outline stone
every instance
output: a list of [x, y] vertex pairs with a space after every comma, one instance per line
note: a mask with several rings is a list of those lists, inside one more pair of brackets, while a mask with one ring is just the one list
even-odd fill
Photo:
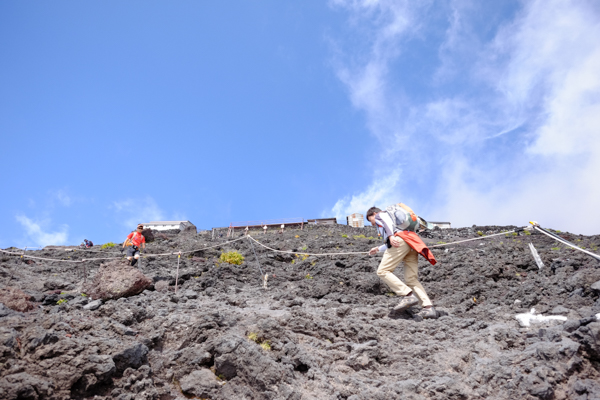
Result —
[[31, 310], [34, 308], [34, 304], [31, 302], [32, 296], [25, 293], [17, 288], [11, 287], [8, 287], [0, 289], [0, 303], [2, 303], [7, 307], [15, 311], [22, 312], [26, 312]]
[[130, 367], [133, 368], [137, 368], [146, 362], [146, 357], [149, 351], [148, 347], [140, 343], [136, 343], [132, 345], [123, 349], [112, 355], [112, 358], [116, 367], [117, 371], [121, 372]]
[[598, 281], [597, 281], [590, 286], [591, 289], [597, 293], [600, 293], [600, 280]]
[[93, 298], [105, 300], [131, 296], [141, 293], [141, 292], [152, 284], [152, 280], [145, 276], [142, 272], [135, 268], [131, 267], [127, 261], [116, 260], [100, 266], [93, 280], [83, 287], [84, 292]]
[[98, 309], [102, 304], [103, 303], [101, 299], [100, 299], [89, 302], [88, 304], [87, 304], [83, 306], [83, 309], [92, 311]]
[[191, 373], [181, 378], [180, 383], [181, 389], [185, 394], [192, 395], [203, 398], [211, 396], [211, 391], [220, 387], [216, 377], [209, 369], [204, 368], [192, 371]]
[[154, 285], [155, 290], [159, 292], [167, 292], [169, 288], [169, 282], [165, 280], [158, 280]]

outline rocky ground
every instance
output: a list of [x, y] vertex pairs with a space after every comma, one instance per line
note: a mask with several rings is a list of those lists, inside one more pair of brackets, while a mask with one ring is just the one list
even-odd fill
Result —
[[[600, 262], [539, 234], [512, 234], [432, 249], [439, 262], [433, 267], [420, 258], [420, 277], [440, 315], [435, 321], [414, 317], [418, 308], [395, 314], [391, 308], [399, 301], [374, 274], [381, 256], [354, 255], [321, 257], [303, 256], [301, 252], [363, 252], [380, 243], [372, 228], [355, 229], [344, 226], [314, 226], [282, 233], [252, 233], [260, 242], [277, 249], [298, 252], [293, 255], [275, 253], [254, 244], [258, 263], [248, 238], [224, 245], [227, 239], [186, 232], [158, 233], [148, 248], [151, 254], [218, 246], [188, 254], [144, 258], [136, 270], [118, 261], [88, 261], [78, 264], [33, 260], [2, 254], [0, 259], [0, 336], [0, 399], [31, 399], [294, 399], [600, 399], [600, 323], [595, 315], [600, 313]], [[497, 233], [514, 227], [476, 227], [427, 232], [424, 241], [432, 245]], [[98, 252], [51, 250], [30, 251], [26, 255], [69, 260], [119, 256], [118, 248], [102, 250]], [[561, 315], [568, 318], [521, 326], [514, 316], [534, 309], [545, 316]], [[600, 238], [559, 233], [572, 241], [598, 253]], [[240, 266], [217, 262], [221, 253], [237, 250], [246, 258]], [[527, 246], [534, 243], [546, 267], [539, 270]], [[270, 277], [264, 289], [259, 266]], [[110, 280], [112, 289], [98, 287]], [[175, 291], [178, 260], [179, 277]]]

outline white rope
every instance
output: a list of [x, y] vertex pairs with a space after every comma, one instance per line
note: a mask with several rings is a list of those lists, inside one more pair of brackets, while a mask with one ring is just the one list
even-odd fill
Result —
[[79, 260], [63, 260], [48, 258], [39, 257], [16, 253], [7, 251], [0, 249], [0, 253], [1, 252], [8, 254], [19, 256], [22, 258], [27, 258], [43, 260], [52, 261], [66, 262], [75, 263], [79, 263], [83, 261]]
[[541, 229], [537, 226], [534, 225], [534, 229], [548, 236], [553, 239], [562, 243], [570, 247], [583, 252], [599, 260], [600, 260], [600, 255], [587, 251], [575, 245], [571, 244], [565, 240], [561, 239], [550, 234]]
[[[102, 258], [86, 258], [79, 260], [68, 260], [48, 258], [42, 257], [32, 256], [8, 251], [0, 249], [0, 252], [26, 258], [58, 262], [77, 263], [81, 263], [89, 261], [108, 260], [122, 259], [122, 256], [118, 257]], [[147, 257], [155, 257], [191, 253], [206, 250], [211, 248], [218, 247], [231, 243], [244, 239], [244, 237], [239, 238], [212, 246], [205, 247], [193, 250], [187, 251], [176, 251], [168, 253], [153, 254], [145, 253], [143, 254]]]
[[369, 251], [363, 252], [349, 252], [327, 253], [314, 253], [298, 252], [279, 250], [274, 249], [263, 244], [259, 242], [251, 236], [249, 234], [248, 237], [261, 246], [266, 248], [272, 251], [276, 252], [292, 254], [299, 254], [313, 256], [321, 256], [340, 255], [357, 254], [368, 255]]
[[446, 246], [465, 242], [483, 239], [493, 237], [493, 236], [504, 235], [515, 232], [513, 229], [512, 231], [502, 232], [501, 233], [484, 236], [479, 237], [475, 238], [458, 241], [449, 243], [442, 244], [438, 244], [433, 246], [427, 246], [431, 248]]

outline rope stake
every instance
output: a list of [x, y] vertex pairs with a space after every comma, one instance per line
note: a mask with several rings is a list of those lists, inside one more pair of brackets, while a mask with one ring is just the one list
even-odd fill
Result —
[[177, 293], [178, 289], [178, 280], [179, 268], [180, 264], [181, 252], [179, 252], [178, 257], [177, 267], [176, 278], [175, 293]]

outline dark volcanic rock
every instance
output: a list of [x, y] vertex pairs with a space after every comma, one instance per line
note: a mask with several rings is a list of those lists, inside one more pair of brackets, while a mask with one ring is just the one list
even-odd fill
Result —
[[103, 299], [101, 300], [114, 299], [135, 295], [140, 293], [152, 284], [152, 280], [147, 277], [137, 269], [133, 268], [126, 261], [116, 260], [100, 266], [93, 281], [83, 286], [83, 291], [88, 295], [95, 299]]
[[[375, 274], [382, 255], [305, 256], [301, 253], [364, 252], [380, 244], [373, 229], [342, 226], [307, 226], [278, 233], [249, 232], [264, 245], [292, 253], [274, 253], [246, 239], [226, 244], [226, 230], [209, 235], [175, 231], [155, 233], [156, 238], [135, 269], [128, 266], [114, 249], [99, 250], [98, 257], [117, 257], [115, 261], [101, 266], [97, 260], [74, 264], [47, 263], [19, 264], [18, 274], [10, 257], [0, 262], [0, 283], [33, 294], [38, 305], [23, 314], [0, 305], [0, 399], [176, 399], [180, 398], [301, 400], [306, 399], [364, 400], [381, 399], [600, 399], [600, 323], [595, 315], [600, 313], [600, 264], [595, 259], [566, 248], [543, 235], [524, 233], [485, 237], [514, 227], [485, 226], [429, 231], [422, 234], [439, 263], [433, 266], [420, 259], [420, 280], [431, 297], [441, 318], [427, 321], [415, 316], [418, 306], [399, 313], [392, 310], [399, 300]], [[530, 326], [521, 326], [514, 316], [531, 312], [549, 317], [565, 316], [568, 320], [532, 321]], [[220, 254], [238, 250], [246, 259], [240, 266], [219, 262]], [[589, 237], [564, 234], [592, 251], [600, 245], [600, 236]], [[46, 249], [30, 253], [56, 259], [64, 258], [64, 250]], [[539, 270], [527, 246], [532, 241], [546, 266]], [[99, 307], [80, 293], [106, 299]], [[71, 252], [70, 260], [83, 260], [85, 252]], [[455, 245], [449, 243], [470, 238], [484, 239]], [[270, 275], [265, 288], [259, 271]], [[402, 267], [394, 272], [403, 279]], [[177, 258], [177, 251], [191, 251]]]
[[150, 243], [154, 241], [155, 239], [154, 233], [153, 233], [152, 229], [145, 229], [141, 232], [145, 239], [146, 244], [147, 243]]

